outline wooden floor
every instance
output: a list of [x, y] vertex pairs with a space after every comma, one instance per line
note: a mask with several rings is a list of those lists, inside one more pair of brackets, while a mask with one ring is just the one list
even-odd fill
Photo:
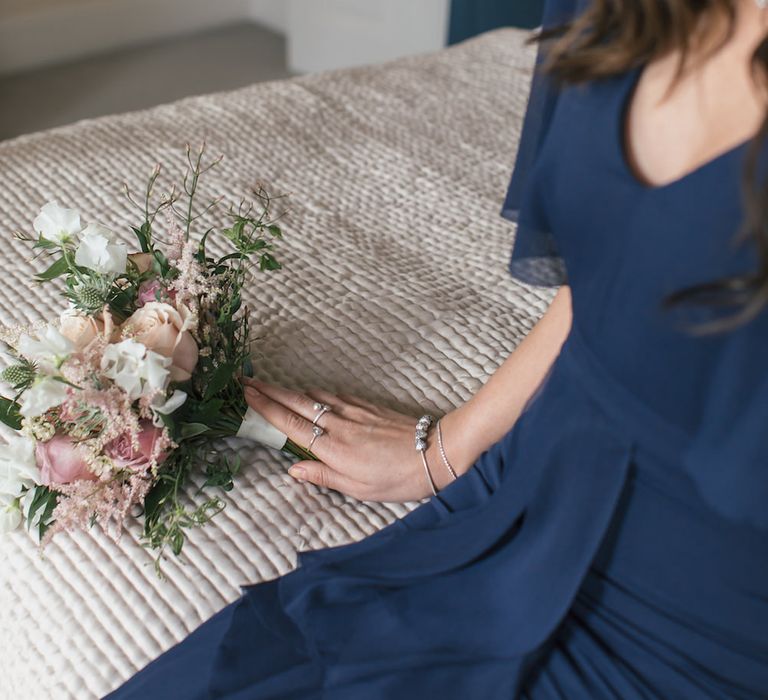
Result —
[[0, 140], [73, 122], [81, 119], [146, 108], [188, 96], [238, 88], [252, 83], [288, 77], [284, 37], [254, 24], [240, 24], [186, 37], [178, 38], [15, 75], [0, 77]]

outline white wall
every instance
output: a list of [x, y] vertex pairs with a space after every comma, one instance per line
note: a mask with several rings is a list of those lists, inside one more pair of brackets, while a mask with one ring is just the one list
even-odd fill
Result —
[[285, 32], [287, 27], [287, 0], [0, 0], [0, 74], [12, 73], [148, 41], [201, 30], [239, 21], [256, 21], [276, 31]]
[[445, 45], [450, 0], [0, 0], [0, 74], [12, 73], [141, 43], [242, 21], [253, 21], [288, 35], [289, 66], [298, 73], [380, 62], [405, 55], [436, 50]]
[[445, 45], [448, 31], [449, 0], [289, 0], [288, 27], [289, 67], [296, 72], [309, 72], [376, 63], [407, 55], [437, 50]]

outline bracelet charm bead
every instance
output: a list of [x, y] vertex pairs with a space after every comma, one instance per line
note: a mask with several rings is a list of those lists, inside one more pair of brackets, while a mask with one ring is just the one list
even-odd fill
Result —
[[426, 476], [430, 486], [433, 495], [437, 495], [437, 489], [431, 475], [426, 457], [427, 441], [426, 441], [430, 427], [435, 420], [433, 416], [425, 414], [417, 422], [415, 433], [415, 448], [420, 454]]

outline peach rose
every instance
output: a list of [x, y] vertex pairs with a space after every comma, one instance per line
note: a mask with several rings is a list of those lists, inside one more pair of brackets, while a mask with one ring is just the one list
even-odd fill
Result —
[[104, 323], [100, 318], [88, 316], [75, 309], [68, 309], [61, 314], [60, 319], [60, 332], [73, 343], [76, 351], [81, 351], [97, 337], [104, 332]]
[[111, 458], [117, 467], [141, 471], [147, 469], [152, 462], [154, 456], [158, 464], [164, 460], [167, 455], [164, 451], [155, 455], [156, 444], [162, 433], [162, 430], [154, 426], [148, 421], [141, 421], [142, 430], [138, 437], [138, 450], [134, 449], [130, 435], [125, 433], [105, 446], [104, 453]]
[[185, 381], [189, 379], [198, 361], [198, 347], [189, 330], [197, 323], [194, 314], [184, 306], [176, 308], [167, 303], [152, 301], [136, 310], [123, 324], [123, 337], [130, 337], [146, 346], [150, 350], [171, 359], [170, 375], [171, 381]]
[[93, 480], [97, 478], [90, 470], [85, 459], [85, 450], [79, 445], [73, 442], [68, 435], [58, 434], [46, 442], [38, 442], [35, 449], [36, 460], [41, 472], [41, 480], [44, 485], [66, 484], [79, 480]]
[[136, 267], [139, 274], [143, 274], [152, 269], [154, 262], [154, 256], [150, 253], [132, 253], [127, 256], [129, 261], [131, 261]]

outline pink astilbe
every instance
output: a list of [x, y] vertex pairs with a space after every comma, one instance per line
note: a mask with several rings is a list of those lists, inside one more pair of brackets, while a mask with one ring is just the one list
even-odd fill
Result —
[[168, 239], [166, 251], [166, 256], [171, 263], [178, 260], [182, 257], [182, 253], [187, 238], [186, 233], [172, 213], [168, 211], [166, 219], [168, 227]]
[[125, 478], [113, 477], [107, 481], [98, 482], [88, 481], [76, 481], [56, 488], [60, 495], [58, 502], [52, 513], [53, 522], [41, 541], [41, 547], [45, 547], [52, 537], [58, 532], [85, 529], [90, 525], [92, 520], [99, 524], [107, 535], [116, 542], [120, 539], [126, 520], [132, 507], [136, 505], [143, 505], [145, 498], [155, 481], [146, 472], [136, 472]]
[[181, 254], [175, 266], [180, 275], [169, 285], [169, 291], [176, 292], [176, 304], [183, 304], [195, 308], [198, 299], [202, 296], [214, 297], [218, 292], [218, 287], [214, 279], [208, 275], [207, 271], [196, 260], [197, 245], [191, 241], [184, 241]]

